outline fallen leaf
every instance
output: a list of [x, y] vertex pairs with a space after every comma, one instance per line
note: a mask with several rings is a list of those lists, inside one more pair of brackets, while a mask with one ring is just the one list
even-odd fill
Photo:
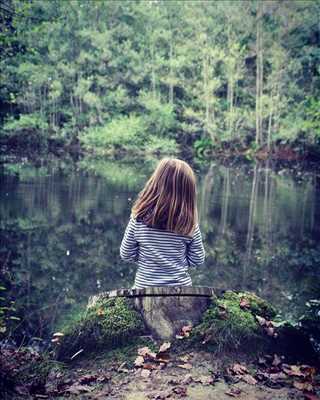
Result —
[[121, 363], [117, 370], [118, 372], [123, 373], [128, 373], [129, 371], [129, 369], [124, 367], [127, 365], [127, 362], [122, 362], [124, 363]]
[[214, 380], [212, 376], [201, 376], [193, 380], [196, 382], [199, 382], [204, 385], [210, 385], [214, 383]]
[[142, 366], [144, 362], [144, 358], [141, 356], [139, 356], [135, 359], [134, 364], [137, 368], [138, 367]]
[[192, 330], [192, 325], [187, 325], [189, 326], [183, 326], [181, 329], [181, 336], [184, 337], [189, 337]]
[[248, 374], [245, 374], [241, 376], [241, 380], [242, 380], [247, 383], [251, 385], [255, 385], [257, 382], [257, 380], [252, 376]]
[[146, 369], [142, 369], [141, 372], [141, 377], [146, 378], [148, 378], [150, 376], [151, 372], [150, 370]]
[[151, 370], [158, 369], [156, 368], [158, 367], [153, 364], [147, 363], [149, 364], [144, 364], [143, 363], [142, 368], [149, 370]]
[[192, 369], [192, 365], [189, 363], [185, 363], [187, 364], [179, 364], [178, 367], [189, 370], [190, 369]]
[[257, 320], [260, 325], [261, 326], [265, 326], [267, 321], [266, 320], [266, 319], [257, 315], [255, 316]]
[[160, 362], [161, 363], [168, 363], [170, 360], [170, 356], [168, 354], [164, 353], [161, 353], [157, 355], [157, 357], [156, 361]]
[[237, 375], [241, 375], [248, 372], [247, 367], [243, 365], [238, 363], [234, 363], [236, 364], [233, 364], [231, 368], [230, 368], [233, 373]]
[[79, 382], [82, 384], [87, 384], [97, 380], [98, 376], [99, 375], [88, 374], [86, 375], [84, 375], [79, 378]]
[[185, 397], [186, 396], [187, 388], [180, 386], [176, 386], [178, 387], [174, 387], [172, 390], [174, 393], [179, 395], [183, 397]]
[[266, 327], [265, 330], [268, 335], [269, 336], [273, 336], [275, 335], [275, 331], [274, 328], [269, 326], [270, 327]]
[[171, 346], [171, 343], [169, 342], [165, 342], [160, 346], [158, 354], [159, 353], [163, 353], [169, 350]]
[[228, 391], [224, 393], [227, 395], [233, 397], [238, 397], [241, 393], [242, 392], [241, 389], [237, 388], [232, 388]]
[[265, 366], [267, 362], [267, 360], [263, 357], [259, 357], [258, 360], [258, 364], [260, 365], [264, 365]]
[[105, 311], [101, 308], [99, 308], [96, 313], [98, 316], [102, 316], [105, 315]]
[[191, 374], [189, 373], [188, 375], [187, 373], [180, 383], [184, 385], [190, 384], [191, 383], [193, 379]]
[[138, 355], [139, 355], [145, 358], [155, 359], [156, 358], [156, 354], [153, 352], [147, 347], [143, 347], [143, 348], [138, 349]]
[[282, 363], [280, 362], [282, 362], [280, 357], [276, 354], [274, 354], [274, 359], [273, 357], [272, 365], [277, 367], [278, 366]]
[[250, 304], [248, 300], [244, 298], [243, 297], [240, 301], [240, 304], [239, 304], [242, 309], [248, 309], [250, 308]]
[[74, 394], [76, 395], [81, 393], [84, 392], [89, 392], [93, 390], [93, 387], [91, 387], [87, 385], [83, 385], [76, 383], [75, 383], [66, 390], [67, 393]]
[[313, 389], [313, 385], [311, 383], [307, 382], [300, 382], [294, 381], [293, 384], [294, 387], [299, 390], [304, 391], [304, 390], [308, 391], [312, 391]]
[[302, 367], [295, 365], [289, 365], [291, 366], [284, 365], [283, 368], [282, 368], [285, 373], [290, 376], [304, 377], [307, 375], [301, 371], [300, 368]]

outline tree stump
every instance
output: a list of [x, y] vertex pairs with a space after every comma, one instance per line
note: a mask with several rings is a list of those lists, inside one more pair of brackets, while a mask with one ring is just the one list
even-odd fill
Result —
[[167, 287], [153, 287], [141, 289], [122, 289], [101, 293], [95, 296], [90, 297], [88, 304], [88, 308], [92, 307], [98, 301], [105, 298], [124, 297], [129, 298], [136, 310], [140, 312], [146, 326], [154, 337], [164, 340], [169, 340], [175, 337], [181, 330], [182, 326], [194, 325], [200, 322], [203, 313], [208, 307], [210, 303], [210, 299], [214, 294], [214, 289], [207, 287]]

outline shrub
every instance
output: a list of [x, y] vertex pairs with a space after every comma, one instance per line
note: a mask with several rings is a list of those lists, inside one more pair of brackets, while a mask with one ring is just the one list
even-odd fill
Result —
[[18, 119], [11, 118], [7, 120], [3, 127], [2, 134], [11, 144], [22, 146], [28, 146], [43, 147], [47, 145], [48, 129], [48, 124], [40, 115], [36, 114], [21, 114]]
[[137, 147], [142, 145], [144, 136], [145, 128], [142, 118], [134, 115], [123, 116], [113, 120], [105, 125], [106, 126], [92, 128], [88, 130], [80, 137], [80, 141], [88, 148], [96, 148], [125, 147], [135, 146]]

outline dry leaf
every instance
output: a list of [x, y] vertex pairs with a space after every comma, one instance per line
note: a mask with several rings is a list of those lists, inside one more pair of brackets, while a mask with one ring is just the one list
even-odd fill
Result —
[[282, 369], [287, 375], [292, 376], [304, 377], [308, 374], [303, 373], [300, 369], [302, 367], [294, 365], [288, 366], [289, 365], [284, 365]]
[[169, 342], [165, 342], [160, 346], [158, 354], [159, 353], [163, 353], [169, 350], [171, 346], [171, 343]]
[[242, 392], [241, 389], [237, 388], [232, 388], [228, 391], [224, 393], [227, 395], [233, 397], [238, 397], [241, 393]]
[[194, 381], [199, 382], [203, 384], [204, 385], [210, 385], [214, 383], [214, 380], [212, 376], [201, 376]]
[[186, 362], [189, 361], [190, 357], [189, 355], [185, 355], [180, 357], [179, 356], [179, 360], [184, 361], [182, 362]]
[[189, 370], [190, 369], [192, 369], [192, 365], [189, 363], [185, 363], [187, 364], [179, 364], [178, 367]]
[[84, 375], [79, 378], [79, 382], [82, 384], [87, 384], [97, 380], [98, 376], [99, 375], [87, 374], [85, 375]]
[[146, 378], [148, 378], [150, 376], [151, 372], [150, 370], [146, 369], [142, 369], [141, 372], [141, 377]]
[[189, 326], [183, 326], [181, 329], [181, 336], [184, 337], [189, 337], [190, 335], [191, 330], [192, 332], [192, 325], [187, 325]]
[[153, 352], [147, 347], [143, 347], [143, 348], [138, 349], [138, 355], [139, 355], [145, 358], [155, 359], [156, 358], [156, 354]]
[[247, 383], [251, 385], [255, 385], [257, 382], [257, 380], [252, 376], [248, 374], [245, 374], [241, 376], [241, 380], [242, 380]]
[[157, 357], [156, 361], [160, 362], [161, 363], [168, 363], [170, 360], [170, 356], [168, 354], [164, 353], [161, 353], [157, 355]]
[[142, 368], [149, 370], [152, 370], [157, 369], [157, 366], [153, 365], [154, 364], [146, 363], [148, 364], [144, 364], [143, 363]]
[[311, 383], [307, 382], [299, 382], [295, 381], [294, 383], [293, 381], [293, 386], [297, 389], [302, 391], [306, 390], [307, 391], [312, 391], [313, 389], [313, 387]]
[[143, 357], [139, 355], [136, 359], [135, 358], [134, 364], [136, 367], [140, 367], [142, 366], [144, 362], [144, 358]]
[[269, 336], [273, 336], [275, 335], [275, 331], [274, 328], [269, 326], [270, 327], [266, 327], [265, 329], [266, 331]]
[[248, 300], [244, 298], [243, 297], [240, 301], [240, 304], [239, 304], [242, 309], [248, 309], [250, 308], [250, 304]]
[[185, 376], [180, 383], [184, 385], [190, 384], [191, 383], [193, 379], [191, 374], [189, 373], [185, 375]]
[[248, 372], [247, 367], [243, 365], [238, 363], [236, 363], [230, 368], [233, 373], [237, 375], [241, 375]]
[[265, 326], [267, 321], [266, 320], [266, 319], [257, 315], [255, 316], [257, 320], [260, 325], [261, 326]]
[[83, 392], [89, 392], [93, 390], [93, 387], [91, 387], [87, 385], [83, 385], [76, 383], [75, 383], [65, 391], [71, 394], [75, 394], [75, 395], [79, 394]]
[[281, 358], [276, 354], [274, 354], [274, 359], [273, 357], [272, 365], [277, 367], [278, 366], [281, 364]]

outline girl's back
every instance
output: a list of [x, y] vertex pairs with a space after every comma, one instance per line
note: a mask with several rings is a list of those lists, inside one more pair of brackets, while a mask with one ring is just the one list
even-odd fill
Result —
[[203, 264], [205, 255], [201, 235], [197, 219], [195, 192], [195, 180], [192, 169], [181, 160], [164, 159], [160, 163], [138, 198], [132, 210], [132, 214], [124, 235], [120, 249], [120, 255], [122, 259], [136, 262], [139, 266], [135, 280], [135, 287], [140, 288], [152, 286], [188, 286], [192, 285], [191, 279], [188, 273], [188, 267]]

